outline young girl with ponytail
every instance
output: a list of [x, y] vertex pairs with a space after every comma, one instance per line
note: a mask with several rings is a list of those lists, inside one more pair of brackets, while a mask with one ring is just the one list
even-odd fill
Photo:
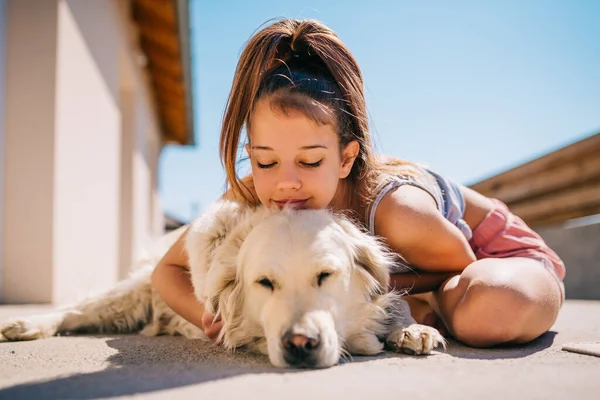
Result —
[[[373, 152], [368, 123], [361, 70], [351, 53], [334, 31], [318, 22], [310, 20], [282, 20], [269, 25], [255, 34], [244, 48], [237, 67], [223, 120], [220, 141], [220, 155], [226, 170], [229, 189], [223, 196], [252, 206], [281, 207], [287, 204], [300, 208], [328, 208], [347, 215], [360, 226], [383, 239], [390, 248], [402, 256], [415, 272], [393, 275], [391, 281], [397, 288], [409, 288], [411, 294], [431, 292], [430, 301], [434, 310], [417, 308], [423, 302], [410, 300], [416, 321], [444, 327], [447, 333], [468, 345], [485, 347], [506, 343], [526, 343], [546, 332], [553, 324], [564, 299], [564, 264], [540, 237], [498, 200], [485, 197], [426, 168], [411, 162], [378, 156]], [[215, 338], [221, 327], [193, 296], [182, 237], [157, 265], [152, 278], [153, 285], [173, 310], [204, 330], [210, 338]], [[244, 145], [251, 163], [252, 174], [242, 178], [236, 171], [240, 143]], [[244, 129], [247, 141], [241, 142]]]

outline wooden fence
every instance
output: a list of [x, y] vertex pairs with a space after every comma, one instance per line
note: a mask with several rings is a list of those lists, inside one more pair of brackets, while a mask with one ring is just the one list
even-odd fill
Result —
[[599, 133], [512, 169], [471, 185], [471, 188], [485, 195], [497, 198], [505, 202], [513, 212], [521, 217], [530, 225], [536, 227], [600, 213], [600, 133]]

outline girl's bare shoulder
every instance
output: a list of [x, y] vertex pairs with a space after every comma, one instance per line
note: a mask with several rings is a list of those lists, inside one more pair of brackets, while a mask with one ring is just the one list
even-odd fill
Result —
[[399, 253], [410, 263], [416, 266], [428, 269], [459, 270], [465, 267], [474, 260], [474, 256], [466, 239], [459, 229], [443, 217], [433, 197], [423, 189], [410, 185], [402, 185], [385, 195], [376, 211], [375, 220], [375, 232], [387, 242], [391, 249]]

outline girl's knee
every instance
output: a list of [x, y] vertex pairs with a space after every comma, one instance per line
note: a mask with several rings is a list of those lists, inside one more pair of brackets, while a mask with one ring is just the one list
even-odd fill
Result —
[[555, 291], [555, 283], [547, 276], [547, 272], [533, 260], [480, 260], [467, 268], [461, 276], [462, 288], [460, 299], [456, 303], [449, 319], [452, 331], [456, 338], [472, 346], [485, 347], [508, 342], [526, 342], [534, 339], [548, 330], [555, 321], [560, 305], [559, 296], [548, 296], [548, 291]]
[[517, 340], [523, 335], [523, 328], [535, 310], [535, 303], [529, 298], [509, 287], [489, 285], [482, 281], [473, 281], [469, 286], [463, 297], [457, 305], [451, 318], [452, 332], [457, 339], [469, 345], [480, 347], [486, 347]]
[[468, 289], [475, 288], [479, 291], [488, 291], [494, 295], [518, 300], [536, 302], [544, 301], [560, 306], [562, 295], [560, 289], [551, 273], [541, 261], [527, 258], [515, 258], [497, 259], [490, 258], [479, 260], [468, 266], [460, 276], [465, 294]]

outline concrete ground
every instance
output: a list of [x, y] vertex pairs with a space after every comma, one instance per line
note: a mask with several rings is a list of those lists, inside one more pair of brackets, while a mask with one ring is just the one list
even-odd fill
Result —
[[[179, 337], [163, 337], [149, 338], [133, 335], [66, 336], [30, 342], [0, 343], [0, 399], [84, 399], [136, 397], [146, 399], [228, 399], [233, 398], [256, 399], [366, 399], [486, 399], [600, 399], [600, 357], [573, 353], [562, 350], [563, 345], [584, 342], [600, 343], [600, 301], [581, 301], [569, 300], [565, 305], [558, 320], [549, 332], [528, 345], [484, 350], [469, 348], [452, 341], [447, 350], [423, 358], [389, 353], [379, 357], [360, 357], [329, 369], [319, 370], [281, 370], [272, 368], [265, 357], [241, 351], [231, 354], [201, 341], [192, 341]], [[0, 306], [0, 322], [10, 317], [30, 314], [49, 309], [41, 306]]]

